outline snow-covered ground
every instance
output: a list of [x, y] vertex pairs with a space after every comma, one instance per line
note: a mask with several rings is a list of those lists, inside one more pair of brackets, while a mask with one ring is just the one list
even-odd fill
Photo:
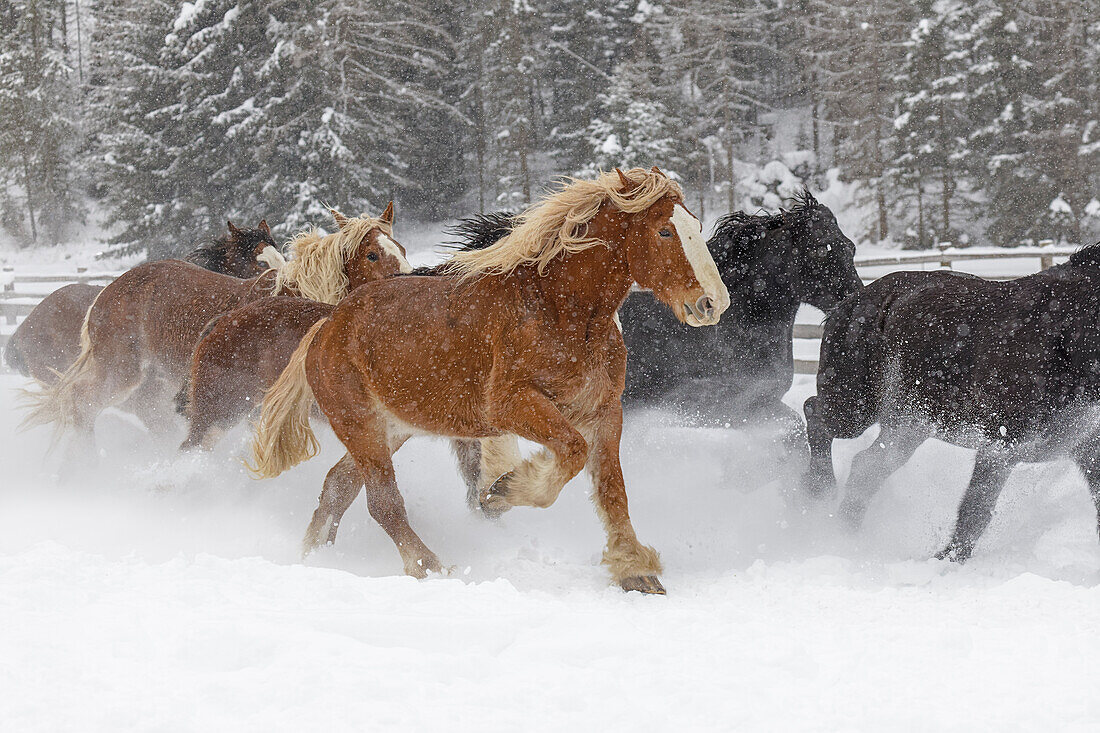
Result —
[[[623, 439], [623, 460], [635, 526], [662, 554], [667, 598], [621, 594], [598, 564], [603, 535], [580, 478], [548, 510], [516, 509], [495, 523], [470, 514], [445, 443], [421, 439], [396, 454], [398, 475], [415, 529], [454, 571], [450, 577], [416, 581], [402, 576], [397, 552], [359, 500], [348, 513], [338, 542], [302, 563], [296, 553], [325, 471], [341, 454], [335, 439], [325, 431], [323, 455], [271, 482], [251, 481], [236, 460], [246, 433], [235, 432], [213, 456], [180, 458], [120, 414], [104, 414], [99, 423], [103, 462], [74, 482], [60, 483], [48, 431], [16, 432], [18, 378], [5, 374], [0, 388], [0, 728], [13, 731], [540, 730], [1095, 730], [1100, 716], [1094, 681], [1100, 653], [1100, 558], [1094, 513], [1082, 480], [1065, 463], [1030, 467], [1015, 475], [973, 560], [963, 567], [926, 559], [945, 541], [972, 459], [967, 451], [929, 442], [875, 500], [862, 533], [850, 537], [831, 523], [827, 507], [806, 506], [793, 491], [797, 468], [779, 461], [766, 441], [733, 431], [686, 428], [659, 412], [631, 415]], [[870, 436], [838, 447], [841, 473]], [[813, 388], [801, 377], [787, 399], [797, 405]]]

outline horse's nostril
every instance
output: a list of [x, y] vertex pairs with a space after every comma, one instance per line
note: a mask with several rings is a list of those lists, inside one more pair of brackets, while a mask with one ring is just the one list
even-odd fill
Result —
[[699, 298], [696, 303], [695, 308], [700, 314], [703, 314], [709, 317], [713, 314], [714, 306], [712, 299], [709, 296], [705, 295]]

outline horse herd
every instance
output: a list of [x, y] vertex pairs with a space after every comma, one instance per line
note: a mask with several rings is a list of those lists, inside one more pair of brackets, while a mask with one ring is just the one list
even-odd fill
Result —
[[[132, 412], [155, 434], [172, 431], [181, 412], [190, 425], [181, 449], [210, 450], [231, 427], [258, 412], [248, 465], [257, 477], [275, 476], [318, 452], [310, 419], [325, 418], [347, 451], [328, 473], [304, 540], [304, 552], [334, 540], [344, 512], [364, 489], [370, 514], [393, 539], [408, 574], [420, 578], [445, 567], [409, 524], [390, 456], [413, 435], [448, 437], [473, 508], [495, 517], [515, 506], [550, 507], [570, 479], [587, 468], [607, 540], [602, 559], [622, 589], [663, 594], [658, 553], [638, 540], [629, 516], [619, 452], [624, 407], [659, 403], [722, 425], [772, 424], [794, 460], [811, 453], [802, 482], [810, 496], [830, 496], [835, 490], [831, 440], [853, 438], [879, 422], [879, 439], [855, 458], [839, 513], [857, 526], [875, 490], [930, 436], [979, 450], [952, 539], [940, 555], [965, 561], [989, 521], [999, 492], [1014, 464], [1069, 456], [1081, 467], [1100, 510], [1100, 248], [1083, 248], [1064, 265], [1004, 284], [951, 273], [894, 273], [864, 288], [853, 265], [854, 248], [828, 209], [806, 191], [778, 215], [727, 215], [707, 242], [678, 185], [655, 167], [602, 174], [593, 180], [568, 180], [521, 214], [475, 215], [455, 228], [455, 252], [441, 265], [413, 270], [393, 233], [393, 204], [378, 217], [347, 217], [332, 211], [337, 231], [299, 233], [281, 254], [266, 223], [229, 233], [180, 259], [139, 264], [104, 288], [72, 284], [43, 300], [13, 334], [4, 353], [9, 365], [40, 383], [25, 424], [51, 424], [72, 434], [63, 465], [71, 471], [95, 460], [94, 421], [109, 405]], [[797, 307], [804, 301], [827, 312], [816, 395], [806, 401], [804, 421], [780, 401], [793, 380], [792, 331]], [[518, 437], [540, 445], [542, 450], [523, 458]]]

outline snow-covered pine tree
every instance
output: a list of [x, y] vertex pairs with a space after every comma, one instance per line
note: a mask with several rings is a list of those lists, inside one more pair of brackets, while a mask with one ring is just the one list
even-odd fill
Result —
[[[898, 93], [891, 78], [904, 59], [912, 12], [911, 5], [901, 0], [835, 0], [820, 8], [814, 40], [818, 50], [820, 91], [832, 138], [831, 145], [836, 161], [847, 178], [865, 180], [873, 198], [875, 218], [867, 233], [874, 242], [889, 237], [889, 180], [887, 172]], [[862, 237], [864, 232], [852, 232], [853, 237]]]
[[1088, 33], [1095, 24], [1095, 7], [1086, 0], [1054, 0], [1050, 3], [991, 0], [988, 15], [994, 18], [989, 27], [1002, 29], [1013, 42], [988, 44], [982, 61], [1003, 71], [996, 80], [984, 75], [989, 87], [980, 99], [1003, 99], [1003, 105], [984, 104], [986, 116], [976, 127], [974, 143], [985, 154], [990, 218], [989, 236], [998, 244], [1013, 244], [1051, 237], [1051, 228], [1063, 229], [1067, 213], [1079, 222], [1089, 201], [1098, 194], [1097, 168], [1100, 156], [1091, 90], [1095, 88], [1095, 68], [1089, 68]]
[[67, 31], [67, 4], [56, 0], [11, 0], [0, 3], [0, 184], [15, 191], [5, 190], [3, 223], [8, 230], [26, 241], [56, 243], [83, 220], [78, 168], [71, 164], [79, 145], [79, 95], [77, 73], [69, 57], [71, 51]]
[[957, 203], [956, 192], [969, 155], [966, 139], [969, 128], [967, 81], [971, 57], [972, 23], [968, 11], [971, 5], [953, 0], [921, 0], [916, 5], [918, 18], [912, 29], [905, 58], [895, 77], [901, 96], [898, 115], [894, 121], [895, 136], [891, 169], [894, 173], [894, 189], [899, 199], [909, 189], [916, 204], [914, 212], [907, 195], [901, 206], [903, 225], [916, 228], [916, 239], [911, 245], [922, 248], [930, 246], [936, 241], [958, 241], [951, 215]]
[[600, 95], [606, 92], [612, 73], [619, 64], [634, 57], [635, 38], [640, 31], [639, 5], [650, 5], [643, 0], [613, 0], [603, 3], [593, 3], [588, 0], [546, 0], [539, 5], [546, 8], [544, 15], [546, 26], [546, 88], [549, 104], [547, 124], [549, 128], [548, 143], [559, 167], [565, 170], [578, 170], [590, 164], [589, 124], [599, 115]]
[[539, 14], [528, 0], [489, 0], [492, 4], [492, 20], [497, 34], [490, 42], [485, 55], [484, 75], [487, 82], [485, 105], [487, 128], [490, 132], [498, 192], [495, 203], [497, 207], [515, 209], [531, 202], [534, 177], [533, 168], [544, 130], [542, 110], [542, 85], [545, 81], [543, 67], [545, 57], [540, 45], [544, 35]]
[[614, 70], [607, 90], [599, 95], [596, 116], [587, 127], [588, 163], [578, 170], [578, 175], [588, 176], [617, 167], [622, 168], [660, 166], [668, 174], [678, 178], [684, 162], [684, 145], [677, 132], [681, 126], [661, 100], [655, 84], [655, 76], [659, 71], [647, 59], [619, 63]]
[[736, 210], [736, 163], [740, 147], [760, 130], [758, 115], [764, 107], [762, 100], [764, 92], [761, 69], [775, 62], [775, 50], [765, 29], [775, 14], [775, 7], [762, 0], [686, 0], [668, 8], [667, 18], [670, 25], [662, 40], [667, 46], [661, 54], [680, 70], [679, 78], [686, 81], [686, 96], [697, 100], [693, 106], [701, 121], [690, 137], [700, 142], [709, 137], [722, 157], [727, 210]]

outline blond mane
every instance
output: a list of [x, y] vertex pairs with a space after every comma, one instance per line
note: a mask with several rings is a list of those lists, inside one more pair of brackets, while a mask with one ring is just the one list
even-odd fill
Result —
[[346, 272], [346, 263], [355, 256], [361, 243], [370, 230], [377, 228], [389, 237], [393, 237], [391, 225], [382, 219], [364, 216], [345, 219], [337, 231], [331, 234], [322, 235], [316, 228], [300, 233], [288, 242], [290, 256], [285, 264], [277, 270], [274, 292], [279, 292], [285, 285], [294, 288], [304, 297], [324, 303], [335, 304], [347, 296], [350, 282]]
[[595, 180], [563, 179], [558, 189], [550, 192], [516, 218], [517, 224], [508, 235], [487, 248], [458, 253], [444, 265], [444, 272], [466, 278], [497, 274], [507, 275], [522, 265], [536, 265], [542, 275], [550, 262], [563, 253], [579, 252], [601, 243], [598, 239], [588, 236], [587, 225], [606, 201], [624, 212], [634, 213], [646, 210], [663, 197], [672, 194], [681, 199], [683, 195], [679, 185], [659, 171], [636, 168], [623, 172], [633, 185], [625, 187], [617, 172], [601, 173]]

